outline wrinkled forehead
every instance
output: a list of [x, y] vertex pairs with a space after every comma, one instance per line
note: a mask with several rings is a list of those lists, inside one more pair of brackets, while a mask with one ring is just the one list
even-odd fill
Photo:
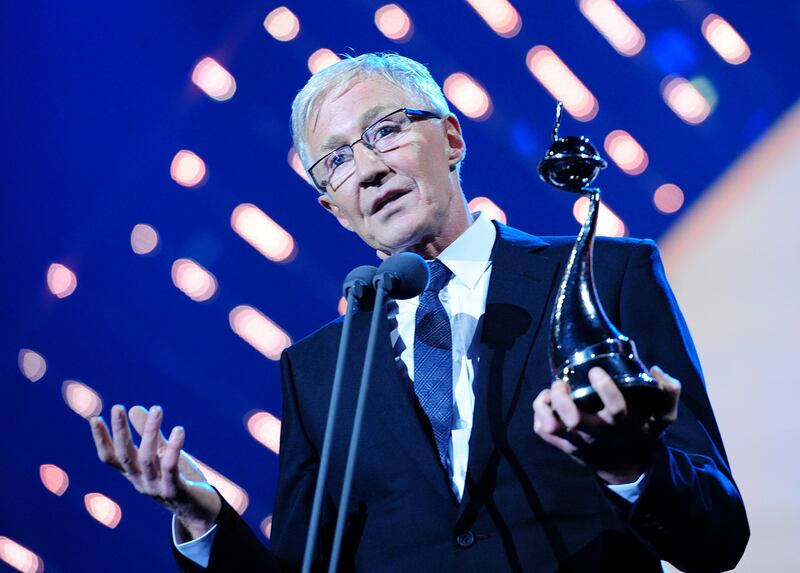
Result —
[[418, 97], [403, 87], [381, 76], [355, 78], [318, 98], [311, 106], [305, 134], [306, 143], [312, 155], [317, 155], [323, 152], [352, 142], [372, 123], [384, 115], [403, 107], [417, 107], [421, 105]]

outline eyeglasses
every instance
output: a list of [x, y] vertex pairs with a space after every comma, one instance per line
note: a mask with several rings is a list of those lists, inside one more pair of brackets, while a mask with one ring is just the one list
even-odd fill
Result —
[[330, 184], [334, 189], [355, 171], [355, 167], [353, 146], [361, 141], [368, 149], [382, 153], [389, 151], [397, 147], [403, 140], [413, 122], [429, 119], [441, 119], [440, 115], [429, 111], [407, 108], [401, 108], [383, 117], [372, 124], [363, 131], [360, 138], [348, 145], [341, 146], [322, 157], [307, 170], [318, 189], [323, 193]]

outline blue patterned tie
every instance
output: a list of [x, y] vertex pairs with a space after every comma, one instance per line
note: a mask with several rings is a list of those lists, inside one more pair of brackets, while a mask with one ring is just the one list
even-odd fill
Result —
[[429, 263], [430, 271], [430, 280], [424, 292], [420, 295], [418, 308], [416, 312], [414, 344], [414, 389], [420, 404], [430, 420], [440, 459], [444, 467], [448, 465], [452, 410], [453, 410], [452, 367], [452, 338], [449, 318], [439, 298], [439, 293], [449, 279], [452, 273], [443, 263], [436, 259]]

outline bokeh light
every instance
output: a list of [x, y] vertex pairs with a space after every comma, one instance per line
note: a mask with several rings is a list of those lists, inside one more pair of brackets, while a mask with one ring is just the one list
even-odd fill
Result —
[[294, 238], [276, 222], [253, 204], [246, 203], [237, 206], [234, 210], [231, 217], [231, 225], [236, 233], [268, 259], [275, 262], [284, 263], [289, 262], [297, 255], [297, 247]]
[[313, 186], [313, 183], [307, 171], [304, 167], [300, 158], [294, 147], [291, 147], [287, 156], [287, 161], [294, 172], [309, 184]]
[[207, 175], [207, 169], [203, 160], [193, 152], [184, 149], [177, 152], [171, 163], [170, 170], [171, 178], [179, 184], [185, 187], [197, 187], [206, 181]]
[[482, 121], [488, 119], [492, 111], [491, 99], [486, 91], [479, 83], [466, 73], [456, 72], [446, 78], [443, 85], [443, 91], [447, 98], [465, 115], [476, 121]]
[[548, 46], [538, 45], [529, 50], [526, 57], [526, 63], [529, 70], [534, 76], [554, 98], [563, 102], [564, 107], [572, 116], [581, 121], [589, 121], [597, 115], [599, 109], [599, 105], [595, 97], [557, 55]]
[[229, 322], [233, 331], [269, 359], [278, 361], [284, 349], [291, 345], [291, 339], [286, 332], [257, 309], [246, 305], [241, 305], [234, 308], [229, 314]]
[[47, 274], [47, 282], [49, 290], [57, 297], [62, 299], [71, 295], [77, 289], [77, 278], [74, 272], [61, 263], [54, 263], [49, 266]]
[[712, 13], [703, 20], [701, 28], [704, 36], [713, 49], [727, 62], [734, 65], [742, 64], [748, 60], [751, 54], [748, 44], [745, 41], [733, 27], [722, 17]]
[[281, 6], [271, 11], [266, 17], [263, 23], [265, 29], [274, 39], [284, 42], [290, 41], [297, 37], [300, 31], [300, 22], [296, 15], [287, 7]]
[[643, 33], [625, 12], [612, 0], [580, 0], [579, 7], [583, 14], [606, 39], [619, 54], [629, 57], [638, 54], [645, 45], [645, 37]]
[[42, 573], [44, 570], [44, 562], [40, 557], [30, 550], [9, 538], [4, 536], [0, 536], [0, 560], [19, 571], [23, 573]]
[[211, 98], [218, 101], [226, 101], [233, 97], [236, 91], [236, 82], [233, 76], [221, 65], [217, 61], [210, 57], [205, 57], [199, 62], [195, 66], [192, 73], [192, 82], [207, 94]]
[[250, 413], [246, 416], [245, 423], [249, 432], [257, 441], [276, 454], [279, 454], [280, 446], [281, 421], [273, 415], [265, 411], [257, 410]]
[[119, 523], [122, 517], [122, 512], [120, 506], [110, 498], [100, 493], [94, 492], [84, 495], [84, 504], [89, 514], [100, 523], [113, 530]]
[[703, 122], [710, 114], [712, 110], [711, 104], [693, 84], [684, 78], [680, 77], [672, 77], [662, 82], [662, 97], [672, 111], [686, 123], [693, 125]]
[[684, 194], [680, 187], [671, 183], [665, 183], [657, 188], [654, 194], [653, 199], [654, 204], [659, 211], [666, 214], [670, 214], [676, 212], [683, 206], [684, 200]]
[[172, 266], [171, 274], [174, 285], [190, 298], [197, 302], [202, 302], [207, 301], [212, 298], [217, 291], [217, 281], [215, 276], [196, 262], [190, 259], [184, 258], [175, 260]]
[[270, 513], [260, 524], [260, 529], [262, 533], [267, 539], [271, 538], [273, 516]]
[[45, 374], [47, 369], [47, 365], [46, 361], [42, 355], [30, 349], [22, 348], [18, 354], [18, 365], [20, 370], [25, 377], [32, 382], [38, 382]]
[[413, 25], [410, 18], [406, 12], [397, 4], [392, 3], [384, 5], [376, 10], [374, 19], [376, 27], [380, 30], [383, 35], [396, 42], [405, 42], [409, 40], [413, 33]]
[[243, 488], [231, 480], [198, 459], [184, 452], [199, 468], [209, 483], [218, 490], [225, 499], [240, 515], [245, 511], [249, 504], [249, 496]]
[[505, 212], [488, 197], [478, 196], [469, 201], [468, 206], [471, 212], [481, 212], [486, 216], [503, 224], [507, 224], [507, 217]]
[[623, 130], [614, 130], [605, 137], [604, 146], [606, 151], [611, 158], [621, 170], [630, 175], [638, 175], [645, 171], [649, 162], [648, 155], [641, 145], [627, 132]]
[[339, 61], [341, 58], [328, 48], [321, 48], [310, 54], [312, 55], [308, 58], [307, 65], [309, 70], [313, 75], [322, 70]]
[[85, 419], [89, 419], [100, 414], [103, 406], [102, 400], [99, 394], [93, 389], [87, 385], [77, 380], [65, 380], [62, 385], [62, 396], [68, 407]]
[[[624, 223], [611, 209], [606, 206], [605, 202], [601, 202], [598, 215], [596, 233], [602, 236], [621, 237], [627, 235], [627, 229]], [[573, 216], [582, 226], [585, 221], [588, 214], [589, 200], [587, 197], [583, 196], [577, 199], [573, 206]]]
[[337, 307], [337, 310], [340, 316], [344, 316], [346, 314], [347, 308], [347, 300], [343, 295], [339, 300]]
[[155, 228], [147, 224], [139, 224], [134, 226], [131, 233], [130, 241], [133, 252], [140, 255], [145, 255], [153, 252], [157, 247], [159, 243], [159, 236]]
[[53, 464], [42, 464], [40, 467], [40, 479], [47, 490], [58, 496], [64, 495], [69, 485], [69, 479], [67, 473], [59, 467]]
[[493, 31], [502, 37], [509, 38], [516, 36], [521, 29], [522, 24], [522, 20], [517, 10], [511, 3], [506, 0], [466, 0], [479, 15], [490, 27]]

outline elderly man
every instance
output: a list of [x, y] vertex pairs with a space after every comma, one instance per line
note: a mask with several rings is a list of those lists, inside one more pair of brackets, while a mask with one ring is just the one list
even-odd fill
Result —
[[[295, 146], [320, 193], [319, 204], [383, 256], [410, 250], [430, 261], [431, 281], [419, 298], [391, 302], [379, 336], [352, 494], [348, 507], [337, 507], [364, 353], [352, 352], [346, 366], [316, 565], [323, 567], [329, 554], [332, 527], [340, 511], [347, 514], [341, 568], [360, 571], [661, 571], [661, 559], [688, 571], [720, 571], [735, 567], [750, 536], [742, 500], [732, 478], [691, 339], [668, 286], [653, 242], [633, 240], [599, 240], [595, 249], [597, 289], [611, 320], [637, 341], [644, 362], [661, 365], [682, 383], [655, 367], [651, 370], [669, 405], [658, 420], [641, 421], [628, 414], [624, 398], [608, 375], [596, 367], [589, 376], [605, 407], [595, 415], [579, 411], [563, 381], [552, 384], [547, 358], [547, 319], [571, 238], [537, 238], [469, 213], [459, 179], [466, 148], [459, 123], [424, 65], [394, 54], [369, 54], [343, 60], [313, 76], [295, 99], [291, 116]], [[300, 569], [321, 451], [341, 323], [338, 319], [288, 349], [282, 357], [283, 399], [280, 471], [270, 550], [266, 549], [240, 518], [181, 453], [184, 431], [175, 427], [167, 440], [160, 436], [161, 408], [132, 408], [130, 418], [143, 437], [138, 449], [132, 444], [124, 408], [114, 406], [111, 433], [100, 418], [90, 421], [100, 458], [123, 472], [136, 488], [172, 510], [176, 561], [184, 571], [292, 571]], [[353, 319], [352, 348], [364, 348], [372, 312], [361, 311]], [[429, 342], [434, 328], [440, 342]]]

